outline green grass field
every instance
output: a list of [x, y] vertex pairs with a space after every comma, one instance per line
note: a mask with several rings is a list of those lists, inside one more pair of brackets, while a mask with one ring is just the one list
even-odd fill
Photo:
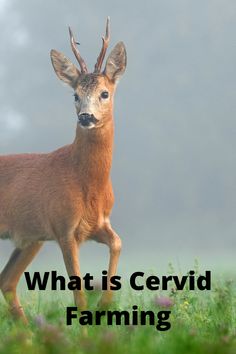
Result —
[[[123, 310], [131, 310], [133, 305], [137, 305], [142, 310], [151, 310], [156, 313], [162, 310], [170, 310], [171, 329], [162, 332], [157, 330], [155, 326], [147, 325], [107, 326], [104, 320], [101, 326], [87, 326], [87, 336], [83, 332], [81, 327], [75, 319], [74, 326], [66, 326], [66, 306], [73, 306], [72, 296], [71, 292], [31, 292], [25, 289], [21, 291], [22, 304], [30, 321], [29, 328], [15, 323], [10, 319], [3, 297], [0, 301], [0, 353], [31, 353], [35, 354], [48, 353], [106, 353], [113, 354], [120, 353], [124, 354], [141, 353], [178, 354], [236, 354], [236, 294], [235, 279], [227, 280], [219, 279], [212, 287], [212, 291], [173, 291], [162, 293], [155, 291], [134, 292], [125, 283], [122, 290], [116, 292], [115, 299], [112, 309]], [[93, 292], [88, 292], [89, 302], [89, 310], [95, 310], [97, 301], [102, 293], [98, 290]]]

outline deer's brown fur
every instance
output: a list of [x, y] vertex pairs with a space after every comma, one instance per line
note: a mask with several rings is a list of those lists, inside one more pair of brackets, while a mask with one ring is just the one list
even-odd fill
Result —
[[[0, 238], [9, 238], [14, 241], [16, 248], [0, 276], [0, 287], [14, 315], [26, 320], [16, 294], [16, 287], [20, 277], [46, 240], [56, 240], [61, 248], [68, 274], [80, 276], [80, 270], [78, 256], [79, 245], [86, 240], [91, 239], [107, 244], [110, 250], [110, 260], [108, 272], [109, 277], [115, 274], [121, 246], [120, 238], [113, 230], [110, 224], [109, 217], [113, 204], [113, 194], [110, 173], [112, 161], [113, 137], [113, 97], [117, 81], [126, 68], [126, 56], [124, 44], [119, 42], [108, 57], [104, 73], [92, 73], [80, 72], [63, 54], [53, 50], [51, 56], [54, 68], [59, 78], [72, 87], [79, 98], [75, 104], [78, 117], [86, 113], [89, 118], [95, 118], [95, 124], [89, 124], [89, 128], [78, 121], [74, 142], [48, 154], [23, 154], [4, 156], [0, 156]], [[81, 309], [86, 308], [86, 299], [83, 291], [74, 291], [75, 304]], [[101, 298], [101, 304], [105, 305], [111, 301], [111, 291], [106, 291]], [[109, 93], [109, 99], [103, 99], [101, 95], [105, 91]]]

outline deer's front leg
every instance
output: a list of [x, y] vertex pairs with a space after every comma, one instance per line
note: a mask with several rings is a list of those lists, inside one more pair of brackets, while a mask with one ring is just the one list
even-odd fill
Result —
[[[63, 255], [64, 261], [67, 271], [69, 277], [72, 276], [77, 276], [81, 278], [80, 266], [79, 265], [78, 256], [79, 246], [76, 241], [74, 237], [70, 239], [60, 240], [59, 239], [59, 244]], [[83, 310], [87, 308], [87, 303], [84, 291], [83, 289], [79, 290], [73, 290], [75, 303], [79, 310]]]
[[108, 271], [108, 276], [109, 286], [107, 291], [104, 291], [102, 296], [99, 302], [99, 307], [105, 307], [109, 305], [112, 301], [113, 291], [109, 289], [112, 284], [111, 284], [110, 280], [112, 276], [116, 275], [117, 267], [120, 254], [122, 245], [121, 239], [120, 238], [112, 228], [109, 222], [107, 222], [104, 226], [98, 233], [95, 238], [96, 242], [100, 242], [108, 245], [110, 252], [110, 257]]

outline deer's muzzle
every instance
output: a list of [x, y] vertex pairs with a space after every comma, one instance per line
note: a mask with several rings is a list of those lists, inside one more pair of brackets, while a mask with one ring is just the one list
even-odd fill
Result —
[[83, 113], [79, 115], [78, 114], [78, 119], [79, 123], [81, 126], [86, 128], [87, 126], [87, 128], [92, 127], [98, 122], [98, 118], [97, 120], [96, 118], [93, 114]]

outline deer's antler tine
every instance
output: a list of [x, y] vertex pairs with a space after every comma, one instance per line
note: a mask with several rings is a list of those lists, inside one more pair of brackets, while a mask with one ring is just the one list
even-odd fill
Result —
[[103, 35], [102, 39], [103, 43], [102, 48], [98, 57], [97, 60], [96, 65], [95, 63], [94, 73], [99, 73], [101, 70], [102, 65], [106, 52], [109, 43], [110, 37], [110, 17], [107, 17], [106, 26], [106, 31], [105, 38]]
[[70, 27], [69, 26], [70, 41], [72, 50], [76, 58], [79, 63], [81, 70], [82, 73], [88, 73], [88, 70], [85, 62], [81, 56], [78, 50], [76, 44], [78, 43], [75, 40], [74, 36]]

